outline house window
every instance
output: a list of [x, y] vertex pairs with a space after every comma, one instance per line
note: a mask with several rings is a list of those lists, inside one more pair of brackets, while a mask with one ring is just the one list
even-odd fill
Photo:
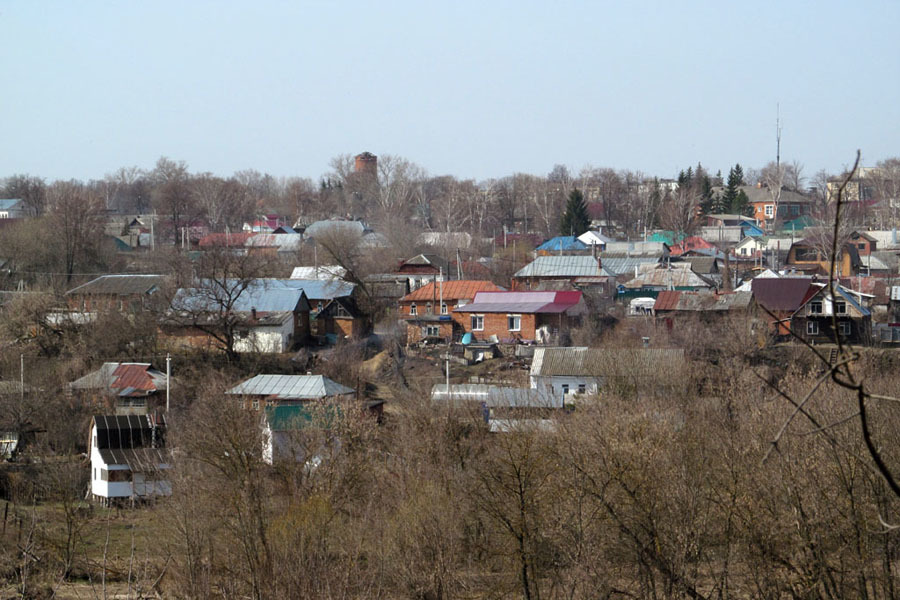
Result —
[[584, 394], [586, 391], [586, 385], [582, 383], [583, 384], [578, 384], [578, 394]]
[[807, 321], [807, 335], [819, 335], [819, 325], [817, 321]]
[[93, 469], [93, 479], [96, 480], [97, 480], [97, 469], [95, 466]]
[[569, 385], [567, 384], [562, 384], [562, 390], [563, 394], [568, 394], [569, 392]]
[[100, 480], [103, 481], [109, 481], [108, 471], [105, 469], [101, 468], [100, 471]]
[[441, 304], [440, 313], [442, 315], [447, 315], [448, 313], [448, 306], [445, 302]]
[[823, 314], [823, 301], [814, 301], [810, 303], [809, 313], [812, 314], [819, 315]]
[[484, 328], [484, 315], [471, 315], [471, 329], [474, 331], [482, 331]]
[[429, 325], [424, 328], [426, 337], [439, 337], [440, 333], [439, 326], [437, 325]]
[[260, 401], [257, 397], [252, 400], [252, 408], [255, 410], [259, 410], [260, 406]]
[[0, 219], [5, 219], [9, 218], [9, 214], [7, 211], [3, 211], [1, 212], [0, 213]]
[[844, 302], [835, 302], [835, 314], [840, 315], [847, 315], [847, 304]]
[[766, 204], [764, 210], [765, 215], [767, 218], [771, 218], [774, 214], [774, 205]]
[[799, 216], [800, 212], [800, 206], [798, 205], [791, 205], [790, 210], [792, 216]]
[[861, 250], [865, 250], [866, 248], [866, 247], [865, 243], [859, 243], [858, 245], [858, 249]]
[[426, 304], [426, 314], [433, 314], [433, 310], [432, 305], [430, 302]]
[[323, 305], [322, 301], [318, 301], [316, 310], [317, 312], [321, 312], [323, 309]]
[[521, 331], [521, 315], [517, 314], [509, 314], [508, 317], [508, 331]]
[[838, 324], [838, 331], [840, 336], [849, 336], [851, 333], [851, 321], [840, 321]]
[[409, 313], [412, 317], [417, 315], [417, 307], [415, 303], [412, 303], [409, 308]]
[[96, 448], [98, 447], [97, 440], [97, 436], [96, 434], [97, 433], [93, 434], [93, 440], [92, 445], [95, 449]]
[[113, 482], [129, 482], [129, 471], [125, 470], [112, 470], [108, 472], [108, 481]]

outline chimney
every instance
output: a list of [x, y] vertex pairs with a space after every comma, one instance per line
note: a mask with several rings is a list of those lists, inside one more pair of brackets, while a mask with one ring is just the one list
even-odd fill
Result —
[[252, 307], [251, 310], [252, 319], [255, 321], [257, 320], [257, 309], [254, 307]]

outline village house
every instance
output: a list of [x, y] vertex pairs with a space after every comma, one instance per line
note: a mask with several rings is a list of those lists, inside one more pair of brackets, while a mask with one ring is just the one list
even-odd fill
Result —
[[466, 333], [470, 333], [476, 341], [489, 341], [492, 337], [501, 342], [524, 341], [549, 342], [579, 323], [586, 310], [581, 291], [488, 291], [477, 293], [472, 303], [452, 310], [464, 316], [462, 324]]
[[813, 201], [808, 197], [791, 190], [781, 189], [776, 216], [775, 202], [772, 194], [765, 185], [760, 184], [756, 186], [739, 186], [746, 194], [754, 212], [753, 218], [767, 230], [771, 230], [776, 218], [782, 222], [811, 214]]
[[79, 398], [81, 402], [92, 407], [105, 409], [118, 415], [143, 414], [164, 408], [169, 384], [165, 373], [153, 368], [150, 363], [106, 362], [98, 369], [68, 384], [68, 390]]
[[465, 316], [461, 313], [457, 313], [453, 310], [472, 302], [476, 294], [483, 291], [503, 291], [500, 287], [489, 281], [456, 280], [445, 282], [430, 283], [404, 296], [399, 302], [399, 316], [406, 323], [408, 343], [415, 343], [425, 339], [439, 339], [445, 341], [456, 339], [465, 329]]
[[512, 289], [518, 291], [542, 289], [548, 289], [544, 285], [551, 283], [564, 283], [569, 284], [570, 289], [576, 289], [582, 286], [608, 286], [607, 296], [610, 296], [615, 288], [615, 275], [603, 268], [601, 259], [595, 256], [587, 255], [544, 255], [538, 257], [513, 275], [512, 282]]
[[649, 382], [654, 383], [658, 381], [663, 384], [669, 380], [677, 380], [682, 376], [684, 365], [684, 351], [680, 349], [637, 348], [609, 349], [578, 347], [540, 347], [535, 349], [530, 370], [530, 384], [532, 388], [544, 388], [567, 395], [599, 394], [606, 387], [614, 385], [636, 389]]
[[[265, 279], [266, 284], [273, 288], [282, 287], [302, 291], [308, 300], [311, 308], [310, 317], [311, 327], [310, 334], [322, 337], [330, 335], [338, 335], [352, 337], [361, 335], [372, 328], [367, 316], [360, 312], [355, 301], [356, 285], [339, 279], [325, 280], [326, 279], [291, 279]], [[328, 311], [324, 310], [336, 299], [342, 299], [341, 303]]]
[[[831, 248], [830, 236], [824, 234], [820, 239], [808, 238], [794, 242], [790, 248], [785, 263], [785, 268], [802, 272], [810, 275], [815, 274], [827, 277], [831, 268], [830, 248]], [[853, 243], [846, 243], [840, 248], [835, 264], [836, 276], [841, 277], [853, 276], [860, 271], [861, 263], [857, 245]]]
[[820, 288], [809, 278], [796, 277], [757, 277], [751, 281], [751, 287], [754, 299], [761, 309], [760, 316], [769, 323], [769, 331], [777, 337], [783, 337], [791, 334], [791, 318]]
[[171, 494], [171, 486], [165, 474], [170, 467], [171, 459], [166, 447], [166, 421], [161, 415], [135, 415], [93, 416], [90, 428], [90, 459], [91, 463], [90, 494], [93, 499], [107, 505], [117, 502], [143, 500], [158, 496]]
[[285, 352], [306, 343], [310, 334], [310, 304], [303, 290], [280, 285], [274, 280], [257, 279], [245, 285], [239, 281], [227, 282], [225, 287], [214, 285], [203, 287], [178, 289], [170, 310], [159, 327], [164, 336], [179, 345], [209, 350], [222, 348], [221, 338], [231, 331], [235, 334], [234, 349], [237, 353], [251, 352], [276, 353]]
[[793, 314], [791, 320], [791, 328], [794, 334], [810, 343], [834, 343], [839, 338], [846, 342], [856, 344], [870, 344], [872, 340], [871, 311], [861, 304], [851, 291], [839, 285], [834, 286], [835, 295], [832, 296], [827, 285], [818, 283], [817, 289]]
[[231, 397], [237, 399], [244, 409], [260, 412], [263, 435], [263, 460], [270, 464], [281, 460], [308, 461], [318, 452], [323, 450], [322, 446], [309, 447], [303, 432], [310, 427], [327, 427], [332, 419], [355, 406], [380, 419], [383, 409], [383, 400], [355, 403], [356, 391], [321, 375], [287, 375], [261, 374], [242, 382], [225, 393]]
[[752, 304], [752, 292], [716, 292], [660, 291], [653, 306], [653, 312], [656, 316], [665, 318], [693, 316], [708, 320], [719, 318], [725, 315], [736, 314], [748, 314]]
[[433, 254], [420, 254], [401, 263], [396, 270], [396, 274], [403, 275], [407, 277], [409, 281], [409, 287], [413, 291], [432, 282], [441, 281], [447, 281], [449, 277], [450, 263], [445, 259]]
[[648, 264], [642, 265], [638, 268], [634, 278], [624, 284], [625, 290], [642, 294], [667, 290], [687, 290], [692, 291], [709, 290], [716, 286], [713, 282], [694, 272], [691, 264], [686, 262], [674, 263]]
[[27, 213], [23, 199], [0, 199], [0, 219], [20, 219], [26, 217]]
[[271, 406], [297, 405], [313, 401], [340, 401], [352, 399], [355, 393], [353, 389], [342, 385], [322, 375], [294, 375], [260, 374], [242, 382], [227, 391], [228, 395], [239, 399], [243, 408], [258, 411]]
[[161, 275], [139, 274], [122, 274], [120, 275], [103, 275], [68, 291], [65, 295], [68, 308], [73, 311], [83, 312], [114, 311], [128, 313], [135, 313], [148, 310], [156, 306], [157, 296], [165, 281], [165, 277]]

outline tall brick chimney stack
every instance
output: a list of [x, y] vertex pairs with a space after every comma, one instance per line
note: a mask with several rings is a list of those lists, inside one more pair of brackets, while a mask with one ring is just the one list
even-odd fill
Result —
[[368, 152], [364, 152], [355, 156], [355, 173], [365, 173], [373, 177], [377, 177], [377, 156]]

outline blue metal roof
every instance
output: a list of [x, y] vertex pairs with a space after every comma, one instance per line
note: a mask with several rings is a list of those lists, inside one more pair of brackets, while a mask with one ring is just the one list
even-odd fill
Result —
[[266, 280], [257, 280], [242, 290], [243, 284], [238, 279], [225, 282], [224, 286], [201, 281], [200, 286], [195, 288], [183, 288], [178, 290], [172, 302], [172, 307], [176, 310], [217, 312], [225, 308], [225, 304], [232, 303], [231, 309], [240, 312], [247, 312], [253, 309], [262, 312], [275, 312], [292, 311], [298, 306], [304, 290], [266, 284]]
[[16, 206], [23, 201], [20, 199], [0, 199], [0, 210], [8, 210], [18, 207]]
[[339, 297], [350, 296], [355, 288], [354, 284], [339, 280], [294, 279], [266, 279], [267, 284], [273, 287], [280, 287], [297, 290], [302, 290], [310, 300], [330, 300]]
[[858, 310], [864, 316], [871, 316], [871, 312], [866, 308], [862, 307], [853, 297], [850, 293], [849, 293], [841, 286], [836, 286], [835, 289], [844, 299]]
[[585, 250], [589, 247], [574, 236], [558, 236], [546, 241], [537, 247], [536, 250], [551, 251], [560, 251]]

